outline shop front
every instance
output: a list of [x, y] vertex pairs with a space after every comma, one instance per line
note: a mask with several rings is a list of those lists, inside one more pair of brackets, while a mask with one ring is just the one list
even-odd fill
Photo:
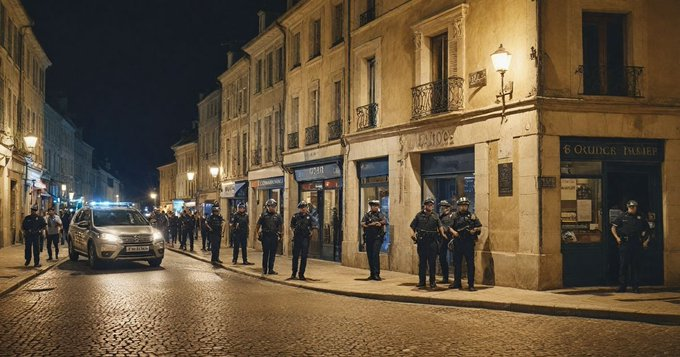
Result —
[[[258, 219], [265, 209], [264, 206], [267, 200], [272, 199], [276, 200], [277, 204], [277, 210], [281, 217], [284, 217], [284, 193], [285, 181], [283, 176], [276, 176], [278, 177], [273, 177], [254, 180], [251, 180], [255, 203], [251, 209], [251, 225], [253, 225]], [[277, 249], [277, 254], [283, 254], [283, 243], [279, 242]], [[284, 221], [284, 227], [288, 227], [287, 226]]]
[[319, 230], [313, 233], [310, 243], [309, 257], [333, 261], [340, 261], [342, 254], [342, 173], [342, 162], [338, 161], [320, 163], [314, 166], [294, 167], [294, 173], [295, 179], [298, 183], [300, 200], [309, 203], [310, 214], [318, 221]]
[[422, 154], [421, 158], [422, 194], [423, 199], [430, 197], [435, 199], [437, 205], [437, 209], [440, 209], [439, 204], [440, 200], [446, 200], [454, 206], [458, 198], [462, 197], [466, 197], [471, 201], [470, 210], [474, 211], [475, 196], [474, 193], [474, 148], [463, 149]]
[[[380, 203], [380, 210], [387, 218], [389, 225], [389, 214], [390, 210], [389, 203], [389, 185], [388, 166], [389, 162], [387, 157], [384, 158], [360, 161], [357, 166], [358, 172], [360, 193], [359, 198], [359, 211], [361, 216], [370, 209], [368, 202], [372, 200], [378, 200]], [[381, 247], [381, 254], [387, 254], [391, 245], [391, 237], [389, 227], [386, 230], [385, 238]], [[365, 251], [364, 247], [361, 240], [359, 240], [359, 251]], [[362, 227], [358, 224], [359, 236], [363, 233]]]
[[560, 141], [560, 192], [561, 250], [563, 257], [563, 286], [615, 285], [618, 281], [618, 247], [611, 233], [611, 222], [626, 210], [626, 201], [635, 200], [639, 203], [638, 212], [648, 223], [653, 237], [643, 255], [641, 285], [663, 285], [663, 247], [661, 166], [664, 160], [664, 142], [659, 140], [632, 140], [601, 138], [583, 138], [563, 137]]
[[[247, 203], [248, 201], [247, 194], [248, 196], [248, 181], [230, 181], [222, 183], [221, 196], [222, 206], [221, 213], [226, 222], [230, 222], [232, 215], [236, 212], [239, 203]], [[227, 241], [231, 247], [232, 244], [231, 229], [227, 229]]]
[[218, 205], [219, 207], [218, 196], [217, 192], [208, 192], [206, 193], [201, 193], [198, 198], [198, 204], [197, 209], [202, 215], [206, 216], [210, 214], [213, 206]]

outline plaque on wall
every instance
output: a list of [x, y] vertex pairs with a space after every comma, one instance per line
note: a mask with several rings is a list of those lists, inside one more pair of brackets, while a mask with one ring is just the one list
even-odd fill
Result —
[[512, 163], [503, 163], [498, 165], [498, 188], [499, 196], [513, 196], [513, 177]]
[[470, 73], [469, 74], [469, 88], [474, 88], [486, 86], [486, 69]]

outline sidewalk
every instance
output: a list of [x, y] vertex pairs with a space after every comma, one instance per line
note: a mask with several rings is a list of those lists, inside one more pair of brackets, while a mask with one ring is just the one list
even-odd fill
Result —
[[48, 254], [45, 248], [40, 257], [41, 267], [37, 268], [33, 266], [34, 262], [31, 260], [30, 266], [24, 266], [25, 261], [24, 256], [24, 244], [17, 244], [8, 247], [0, 248], [0, 297], [14, 290], [33, 278], [45, 272], [54, 266], [66, 260], [68, 255], [68, 250], [67, 246], [60, 246], [60, 257], [59, 261], [47, 261]]
[[[287, 285], [323, 292], [356, 297], [402, 302], [489, 309], [562, 316], [569, 316], [636, 321], [663, 324], [680, 325], [680, 288], [643, 287], [641, 294], [625, 293], [614, 293], [615, 287], [576, 288], [547, 291], [535, 291], [495, 286], [477, 286], [478, 292], [451, 290], [440, 284], [436, 290], [420, 290], [415, 287], [418, 278], [414, 275], [390, 271], [381, 271], [382, 282], [367, 281], [368, 270], [346, 267], [336, 263], [313, 259], [308, 259], [306, 275], [308, 281], [290, 280], [292, 258], [284, 256], [276, 256], [275, 269], [280, 275], [261, 275], [261, 252], [248, 250], [249, 261], [256, 265], [244, 266], [240, 260], [238, 265], [231, 265], [232, 252], [231, 248], [222, 248], [220, 256], [224, 262], [221, 266], [230, 271]], [[199, 250], [192, 253], [167, 246], [168, 250], [191, 256], [210, 263], [210, 254]]]

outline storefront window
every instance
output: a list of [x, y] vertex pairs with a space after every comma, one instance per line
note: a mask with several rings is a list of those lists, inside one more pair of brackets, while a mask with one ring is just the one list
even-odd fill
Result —
[[300, 184], [300, 194], [301, 200], [309, 204], [309, 213], [316, 221], [319, 226], [319, 230], [313, 231], [310, 243], [310, 248], [309, 252], [310, 256], [333, 261], [340, 261], [342, 254], [341, 249], [342, 243], [341, 220], [341, 183], [340, 179], [332, 179], [323, 181], [305, 182]]
[[[380, 210], [386, 217], [389, 225], [389, 199], [388, 176], [380, 176], [378, 177], [368, 177], [361, 179], [360, 198], [360, 213], [361, 217], [370, 209], [368, 202], [372, 200], [380, 200]], [[387, 227], [385, 238], [381, 248], [381, 253], [388, 253], [391, 242], [389, 227]], [[359, 243], [359, 250], [363, 251], [364, 247]]]
[[598, 177], [587, 177], [591, 175], [599, 175], [601, 171], [601, 162], [563, 162], [561, 166], [562, 177], [561, 182], [561, 236], [563, 244], [578, 244], [597, 243], [601, 242], [603, 225], [602, 218], [602, 180]]
[[439, 201], [446, 200], [454, 206], [460, 197], [467, 197], [470, 202], [470, 210], [474, 211], [475, 206], [474, 183], [474, 177], [470, 174], [460, 174], [460, 175], [437, 177], [426, 177], [423, 181], [423, 199], [430, 197], [436, 199], [437, 209], [439, 209]]

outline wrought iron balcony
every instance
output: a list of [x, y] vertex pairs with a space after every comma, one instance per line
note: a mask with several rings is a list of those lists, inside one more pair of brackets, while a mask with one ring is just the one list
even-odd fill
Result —
[[364, 13], [360, 14], [359, 21], [360, 26], [363, 26], [372, 21], [375, 19], [375, 8], [373, 7], [368, 9]]
[[357, 124], [357, 130], [360, 130], [377, 127], [377, 121], [378, 111], [379, 107], [377, 103], [371, 103], [366, 105], [356, 108]]
[[287, 136], [287, 148], [290, 149], [294, 149], [299, 147], [299, 133], [297, 132], [292, 132], [294, 133], [289, 133]]
[[271, 162], [272, 160], [272, 149], [270, 146], [266, 146], [268, 147], [265, 147], [264, 152], [265, 154], [263, 162]]
[[417, 119], [434, 114], [459, 110], [463, 110], [463, 78], [453, 76], [444, 80], [440, 80], [417, 86], [412, 88], [412, 118]]
[[261, 160], [261, 156], [262, 152], [261, 149], [257, 149], [252, 152], [251, 160], [251, 164], [255, 166], [260, 165], [261, 165], [262, 161]]
[[318, 144], [319, 142], [319, 128], [318, 124], [313, 126], [307, 127], [305, 130], [305, 145], [309, 145]]
[[580, 75], [580, 79], [579, 94], [590, 95], [642, 97], [640, 82], [644, 67], [634, 66], [627, 66], [581, 65], [577, 67], [576, 74]]
[[340, 120], [334, 120], [336, 121], [329, 122], [328, 125], [328, 139], [329, 141], [338, 139], [341, 137], [342, 133], [342, 121]]

